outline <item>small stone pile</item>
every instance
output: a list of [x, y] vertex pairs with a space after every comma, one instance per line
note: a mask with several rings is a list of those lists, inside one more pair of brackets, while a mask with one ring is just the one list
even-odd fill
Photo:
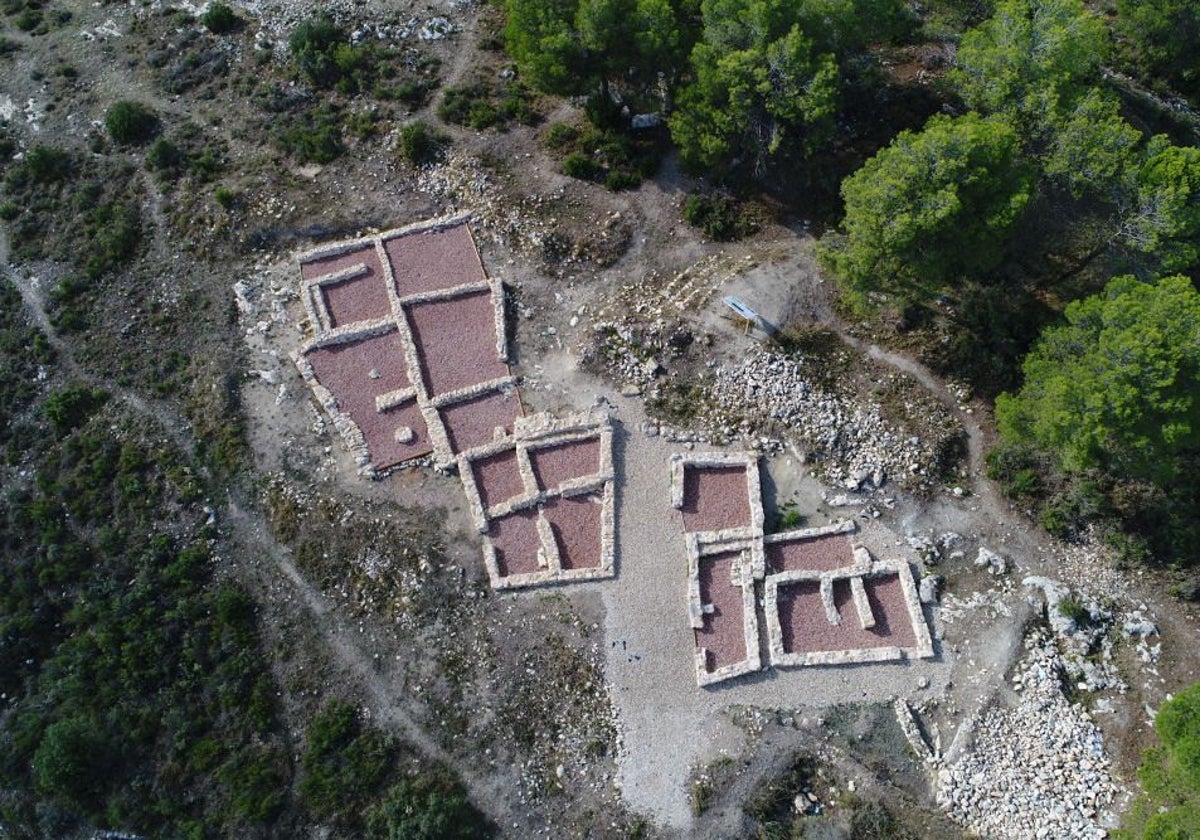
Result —
[[1061, 689], [1064, 672], [1062, 659], [1051, 633], [1040, 629], [1026, 638], [1026, 653], [1013, 680], [1013, 688], [1022, 694], [1015, 708], [996, 706], [984, 713], [977, 724], [973, 747], [964, 751], [960, 760], [938, 771], [938, 803], [962, 824], [982, 836], [1013, 838], [1104, 838], [1116, 819], [1109, 810], [1117, 793], [1103, 748], [1101, 733], [1081, 706], [1068, 702]]

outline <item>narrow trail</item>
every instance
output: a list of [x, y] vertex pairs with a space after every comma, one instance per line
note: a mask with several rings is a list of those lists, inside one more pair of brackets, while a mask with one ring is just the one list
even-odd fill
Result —
[[362, 688], [374, 719], [382, 721], [428, 757], [454, 770], [468, 789], [472, 803], [498, 825], [512, 825], [515, 816], [505, 791], [497, 779], [488, 776], [444, 749], [409, 712], [391, 681], [378, 670], [375, 659], [361, 648], [357, 629], [340, 619], [337, 611], [324, 595], [305, 578], [295, 566], [287, 549], [279, 545], [270, 533], [261, 513], [246, 509], [231, 497], [225, 510], [225, 522], [249, 548], [262, 552], [291, 586], [302, 602], [337, 668], [355, 677]]
[[1018, 522], [1010, 505], [999, 492], [997, 485], [986, 476], [986, 434], [980, 418], [981, 407], [972, 407], [972, 413], [968, 414], [955, 396], [937, 376], [925, 366], [913, 359], [899, 353], [881, 347], [852, 335], [843, 323], [834, 316], [826, 315], [821, 323], [830, 330], [847, 346], [865, 355], [915, 379], [928, 393], [937, 398], [960, 423], [967, 437], [967, 466], [968, 490], [981, 502], [983, 515], [999, 525], [1014, 528], [1027, 528], [1029, 523]]
[[[274, 540], [261, 513], [239, 502], [231, 491], [220, 514], [245, 549], [269, 558], [299, 595], [304, 607], [320, 630], [319, 634], [335, 667], [355, 676], [365, 689], [372, 714], [429, 757], [453, 769], [465, 783], [473, 803], [498, 825], [513, 825], [514, 814], [505, 791], [500, 784], [446, 751], [407, 711], [388, 682], [376, 669], [374, 658], [358, 646], [357, 631], [340, 621], [328, 600], [297, 570], [286, 550]], [[212, 475], [196, 456], [196, 442], [185, 419], [170, 407], [93, 374], [79, 364], [69, 343], [58, 334], [46, 313], [43, 290], [13, 270], [7, 261], [8, 243], [4, 231], [0, 230], [0, 270], [19, 292], [26, 313], [56, 353], [58, 366], [68, 377], [92, 387], [105, 389], [137, 414], [152, 419], [169, 438], [195, 473], [207, 481]]]
[[[26, 313], [54, 350], [60, 366], [68, 376], [91, 387], [103, 389], [127, 405], [136, 413], [152, 418], [199, 474], [206, 479], [211, 477], [206, 467], [195, 459], [196, 441], [188, 430], [190, 423], [177, 412], [160, 402], [151, 402], [130, 389], [101, 378], [83, 368], [74, 357], [73, 349], [56, 331], [46, 312], [43, 290], [28, 279], [22, 279], [5, 260], [0, 269], [19, 292]], [[7, 248], [0, 248], [5, 253]]]

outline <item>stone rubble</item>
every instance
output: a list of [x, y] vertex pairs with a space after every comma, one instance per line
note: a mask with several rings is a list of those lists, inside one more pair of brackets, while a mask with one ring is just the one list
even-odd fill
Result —
[[[697, 413], [691, 425], [704, 431], [683, 431], [662, 425], [646, 431], [676, 442], [725, 444], [739, 439], [751, 448], [769, 453], [781, 451], [785, 445], [779, 434], [806, 448], [808, 457], [817, 462], [827, 482], [851, 492], [879, 489], [889, 481], [908, 486], [931, 487], [938, 457], [933, 445], [917, 436], [906, 435], [883, 418], [878, 403], [856, 403], [808, 380], [801, 360], [762, 349], [737, 364], [714, 367], [704, 382], [703, 394], [696, 398]], [[644, 387], [653, 380], [658, 361], [631, 354], [622, 362], [607, 365], [610, 373]], [[618, 335], [630, 346], [647, 346], [635, 327], [618, 328]]]
[[1081, 705], [1069, 703], [1061, 689], [1065, 665], [1051, 634], [1039, 629], [1026, 638], [1026, 652], [1012, 681], [1023, 690], [1016, 707], [995, 706], [985, 712], [976, 725], [973, 749], [963, 751], [962, 759], [939, 770], [937, 799], [940, 805], [969, 830], [982, 836], [1037, 840], [1053, 837], [1104, 838], [1117, 821], [1110, 809], [1117, 794], [1099, 730]]

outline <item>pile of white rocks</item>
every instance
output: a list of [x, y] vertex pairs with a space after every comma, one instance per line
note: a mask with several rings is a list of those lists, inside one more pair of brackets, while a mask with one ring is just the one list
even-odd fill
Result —
[[779, 424], [796, 437], [822, 464], [826, 480], [856, 491], [868, 486], [881, 487], [888, 479], [903, 484], [925, 484], [936, 460], [930, 444], [915, 436], [905, 434], [883, 419], [879, 404], [848, 399], [812, 382], [805, 374], [802, 358], [762, 350], [747, 357], [739, 363], [715, 368], [710, 386], [710, 414], [730, 436], [754, 434], [765, 425]]
[[1039, 629], [1026, 637], [1026, 652], [1013, 679], [1013, 688], [1021, 693], [1017, 706], [995, 705], [983, 714], [976, 725], [973, 747], [963, 751], [961, 758], [938, 771], [938, 803], [968, 829], [982, 836], [1013, 838], [1104, 838], [1117, 821], [1110, 809], [1118, 792], [1113, 782], [1099, 729], [1080, 705], [1070, 703], [1062, 692], [1063, 662], [1051, 632]]

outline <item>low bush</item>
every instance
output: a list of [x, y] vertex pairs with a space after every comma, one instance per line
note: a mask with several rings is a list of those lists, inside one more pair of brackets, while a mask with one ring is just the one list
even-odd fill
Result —
[[187, 162], [187, 156], [185, 152], [172, 142], [160, 136], [152, 143], [147, 151], [145, 161], [147, 168], [156, 174], [160, 179], [169, 181], [178, 178], [186, 168]]
[[137, 102], [122, 100], [113, 104], [106, 113], [104, 122], [109, 135], [115, 142], [125, 145], [142, 145], [149, 142], [159, 132], [161, 125], [159, 118], [153, 110]]
[[645, 178], [652, 176], [658, 170], [665, 148], [664, 135], [653, 132], [628, 133], [625, 129], [606, 129], [586, 128], [564, 123], [551, 125], [543, 137], [543, 144], [549, 150], [563, 155], [562, 172], [568, 176], [601, 184], [613, 191], [637, 188]]
[[199, 19], [202, 25], [215, 34], [228, 34], [238, 31], [244, 26], [244, 22], [229, 5], [221, 2], [216, 2], [211, 4], [205, 12], [201, 14]]
[[532, 107], [532, 95], [525, 86], [518, 82], [510, 81], [498, 86], [482, 82], [446, 88], [437, 110], [438, 117], [446, 122], [480, 130], [491, 128], [504, 129], [514, 122], [529, 125], [535, 124], [539, 117]]
[[341, 116], [333, 106], [327, 105], [313, 111], [300, 115], [277, 134], [279, 144], [301, 163], [329, 163], [341, 156], [345, 150], [341, 137]]
[[380, 840], [475, 840], [488, 837], [492, 833], [479, 812], [471, 805], [461, 785], [447, 773], [434, 769], [412, 778], [405, 778], [388, 788], [378, 805], [374, 806], [368, 814], [366, 824], [368, 836]]
[[758, 230], [757, 220], [743, 209], [736, 200], [726, 194], [701, 194], [695, 193], [687, 196], [683, 205], [683, 217], [689, 224], [702, 230], [707, 238], [714, 241], [735, 241], [751, 235]]
[[404, 159], [415, 166], [423, 166], [436, 162], [444, 157], [449, 138], [422, 121], [417, 121], [402, 127], [400, 135], [400, 151]]

